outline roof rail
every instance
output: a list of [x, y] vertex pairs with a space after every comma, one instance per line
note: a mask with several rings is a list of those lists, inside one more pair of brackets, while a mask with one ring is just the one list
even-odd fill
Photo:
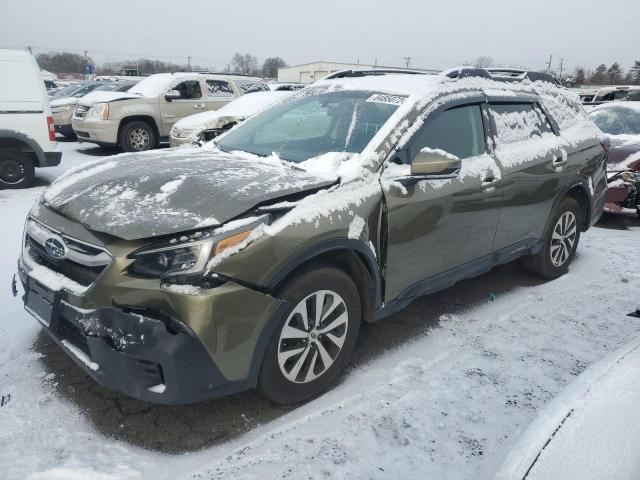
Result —
[[360, 77], [373, 76], [392, 74], [426, 75], [433, 74], [433, 73], [427, 71], [415, 70], [399, 68], [395, 69], [389, 68], [376, 68], [374, 69], [351, 69], [334, 72], [323, 78], [325, 80], [331, 79]]
[[457, 67], [442, 73], [450, 78], [457, 79], [468, 77], [478, 77], [490, 79], [497, 81], [512, 82], [520, 82], [526, 79], [532, 81], [543, 81], [552, 83], [559, 86], [561, 85], [560, 81], [552, 74], [521, 69], [509, 68], [489, 68], [467, 67]]

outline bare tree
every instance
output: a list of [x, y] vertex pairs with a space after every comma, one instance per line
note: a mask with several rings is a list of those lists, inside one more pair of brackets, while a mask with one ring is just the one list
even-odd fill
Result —
[[86, 64], [94, 64], [93, 60], [89, 57], [85, 57], [79, 54], [64, 52], [49, 52], [36, 55], [36, 59], [40, 67], [41, 68], [56, 73], [83, 73]]
[[474, 61], [474, 66], [480, 68], [486, 68], [494, 66], [494, 62], [492, 58], [487, 56], [482, 56], [478, 58]]
[[233, 57], [231, 61], [232, 70], [237, 73], [250, 74], [255, 74], [258, 69], [258, 61], [256, 57], [250, 54], [244, 54], [236, 53]]
[[586, 78], [585, 69], [581, 67], [577, 67], [575, 71], [575, 83], [578, 85], [584, 85], [586, 82]]
[[278, 57], [270, 57], [264, 60], [262, 69], [262, 73], [263, 77], [268, 78], [277, 78], [279, 68], [282, 68], [287, 66], [286, 62], [282, 58]]

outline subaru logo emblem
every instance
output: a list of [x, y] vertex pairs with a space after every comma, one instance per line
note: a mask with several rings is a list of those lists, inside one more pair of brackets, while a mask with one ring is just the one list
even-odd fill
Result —
[[64, 259], [67, 254], [67, 247], [63, 239], [59, 237], [50, 237], [45, 241], [44, 245], [47, 252], [51, 257], [57, 260]]

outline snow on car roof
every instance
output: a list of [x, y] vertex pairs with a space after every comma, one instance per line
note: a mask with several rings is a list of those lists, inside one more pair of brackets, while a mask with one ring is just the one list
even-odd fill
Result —
[[176, 73], [160, 73], [152, 75], [140, 81], [140, 82], [128, 91], [131, 93], [137, 93], [146, 97], [155, 97], [166, 92], [175, 79], [189, 79], [208, 78], [242, 80], [261, 80], [256, 77], [252, 77], [237, 75], [226, 75], [191, 72], [178, 72]]
[[592, 109], [590, 113], [596, 112], [600, 110], [611, 109], [626, 109], [633, 110], [640, 113], [640, 101], [612, 101], [596, 106]]

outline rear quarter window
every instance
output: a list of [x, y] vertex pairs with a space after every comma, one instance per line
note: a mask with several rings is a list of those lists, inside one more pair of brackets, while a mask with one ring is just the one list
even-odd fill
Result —
[[546, 117], [539, 107], [531, 103], [499, 103], [490, 105], [491, 112], [494, 118], [498, 140], [501, 143], [513, 143], [527, 140], [535, 136], [540, 136], [544, 133], [554, 133]]

